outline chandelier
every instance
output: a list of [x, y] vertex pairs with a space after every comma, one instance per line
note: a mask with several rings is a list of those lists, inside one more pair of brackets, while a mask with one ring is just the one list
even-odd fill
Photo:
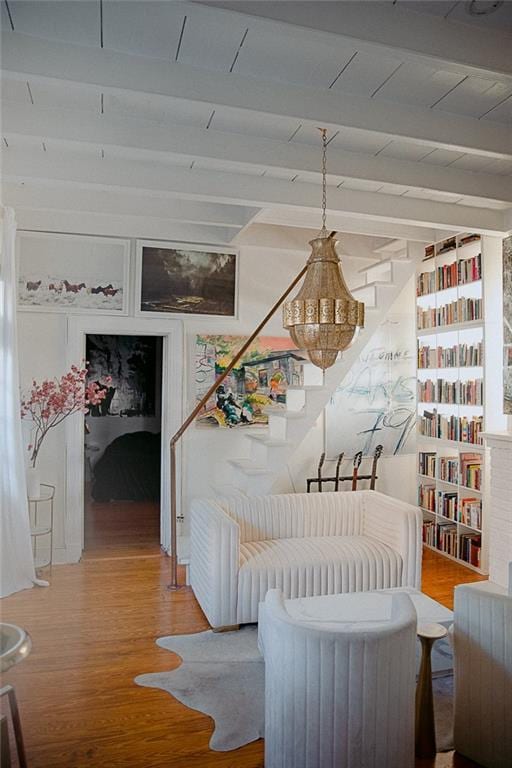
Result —
[[288, 330], [293, 341], [298, 348], [306, 351], [311, 362], [325, 370], [334, 364], [339, 353], [348, 348], [356, 337], [360, 329], [364, 327], [364, 304], [354, 299], [347, 288], [341, 269], [340, 261], [335, 248], [335, 232], [328, 233], [326, 227], [326, 207], [327, 199], [326, 166], [327, 130], [322, 128], [322, 179], [322, 227], [317, 237], [310, 241], [312, 252], [307, 263], [307, 269], [303, 284], [295, 298], [285, 302], [283, 306], [283, 326]]

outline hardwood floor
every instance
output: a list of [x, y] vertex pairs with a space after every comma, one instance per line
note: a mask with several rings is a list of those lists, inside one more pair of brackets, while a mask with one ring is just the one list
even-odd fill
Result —
[[160, 554], [160, 502], [115, 502], [101, 503], [89, 501], [86, 506], [84, 517], [84, 559], [94, 559], [100, 557], [122, 557], [155, 554]]
[[[170, 669], [180, 665], [178, 657], [156, 646], [155, 640], [162, 635], [197, 632], [206, 629], [208, 625], [189, 588], [174, 592], [169, 591], [170, 560], [164, 556], [124, 557], [122, 549], [111, 551], [113, 558], [85, 559], [77, 565], [53, 566], [50, 589], [34, 588], [2, 600], [2, 620], [18, 624], [29, 630], [33, 641], [33, 650], [29, 658], [6, 673], [2, 682], [15, 684], [21, 713], [30, 768], [203, 768], [222, 766], [226, 768], [255, 768], [263, 765], [262, 740], [232, 752], [220, 753], [207, 749], [212, 727], [210, 718], [185, 707], [163, 691], [135, 686], [133, 679], [139, 674]], [[426, 593], [450, 607], [454, 584], [479, 579], [478, 575], [430, 551], [425, 551], [422, 587]], [[439, 755], [435, 761], [417, 761], [416, 766], [442, 768], [469, 768], [475, 764], [449, 753]]]

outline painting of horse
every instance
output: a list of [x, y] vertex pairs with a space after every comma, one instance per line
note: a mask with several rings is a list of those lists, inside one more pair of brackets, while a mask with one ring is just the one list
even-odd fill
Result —
[[29, 232], [19, 232], [17, 240], [18, 278], [18, 306], [20, 310], [75, 313], [96, 311], [103, 313], [127, 314], [128, 284], [130, 249], [130, 241], [108, 238]]

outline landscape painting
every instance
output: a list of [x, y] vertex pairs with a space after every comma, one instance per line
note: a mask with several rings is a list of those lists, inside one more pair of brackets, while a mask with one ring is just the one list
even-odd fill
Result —
[[383, 445], [383, 455], [394, 455], [415, 452], [415, 445], [411, 437], [414, 432], [416, 420], [416, 352], [414, 332], [414, 319], [408, 314], [390, 314], [360, 355], [358, 360], [338, 387], [326, 409], [326, 450], [328, 456], [335, 456], [344, 451], [346, 458], [351, 458], [360, 450], [364, 456], [372, 454], [378, 444]]
[[236, 311], [237, 269], [237, 252], [224, 249], [166, 243], [155, 243], [147, 241], [139, 241], [138, 245], [139, 311], [145, 313], [170, 313], [235, 317]]
[[103, 313], [127, 314], [129, 259], [129, 240], [57, 234], [20, 232], [17, 237], [18, 281], [18, 308], [24, 310], [67, 312], [86, 312], [97, 311]]
[[504, 395], [503, 409], [505, 414], [512, 415], [512, 235], [503, 240], [503, 319], [504, 349], [504, 369], [503, 373]]
[[[206, 404], [204, 410], [197, 418], [197, 423], [201, 426], [222, 427], [227, 428], [263, 425], [268, 423], [267, 407], [285, 408], [288, 386], [300, 386], [303, 381], [303, 365], [306, 360], [305, 355], [295, 348], [289, 337], [263, 337], [258, 337]], [[196, 402], [200, 401], [219, 376], [223, 373], [247, 338], [238, 336], [197, 335], [195, 343], [195, 390]]]

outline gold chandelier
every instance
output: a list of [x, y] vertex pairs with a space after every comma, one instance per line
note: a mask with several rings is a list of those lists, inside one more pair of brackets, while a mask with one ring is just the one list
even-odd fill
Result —
[[324, 370], [334, 364], [339, 353], [351, 345], [360, 329], [364, 327], [364, 304], [354, 299], [347, 288], [341, 269], [340, 261], [335, 248], [335, 232], [328, 233], [326, 229], [326, 162], [327, 130], [321, 128], [323, 151], [322, 160], [322, 228], [318, 236], [310, 242], [312, 252], [307, 264], [307, 269], [303, 284], [295, 298], [283, 304], [283, 326], [288, 330], [293, 341], [298, 348], [306, 351], [311, 362]]

